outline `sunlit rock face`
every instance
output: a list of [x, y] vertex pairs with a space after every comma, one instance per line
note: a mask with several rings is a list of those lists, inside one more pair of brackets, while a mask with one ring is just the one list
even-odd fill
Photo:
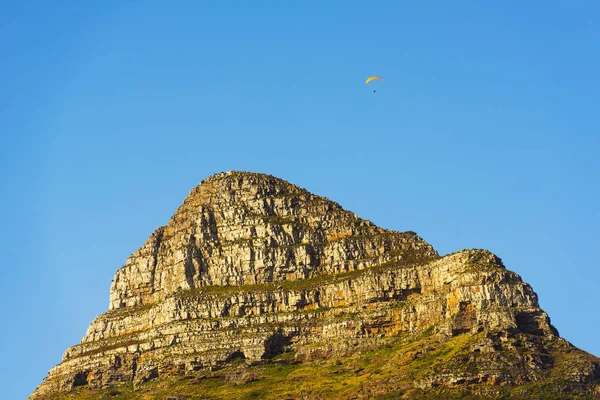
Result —
[[[251, 364], [263, 363], [284, 352], [293, 352], [296, 361], [307, 363], [320, 358], [340, 357], [427, 333], [441, 343], [461, 335], [470, 339], [467, 353], [477, 354], [477, 358], [447, 364], [449, 368], [425, 374], [413, 383], [416, 388], [425, 389], [448, 385], [521, 385], [546, 379], [550, 370], [560, 363], [561, 352], [580, 351], [561, 339], [544, 311], [539, 308], [536, 294], [517, 274], [506, 269], [499, 258], [486, 250], [467, 249], [442, 257], [415, 232], [397, 232], [383, 229], [332, 202], [273, 176], [246, 172], [226, 172], [209, 177], [194, 188], [166, 225], [155, 230], [143, 246], [132, 254], [115, 274], [110, 289], [109, 310], [92, 321], [81, 343], [66, 350], [61, 363], [54, 367], [30, 398], [44, 399], [77, 389], [110, 387], [132, 382], [138, 387], [147, 381], [217, 369], [239, 356]], [[591, 396], [600, 377], [600, 360], [587, 355], [577, 359], [565, 380]]]
[[409, 253], [427, 259], [438, 256], [432, 247], [414, 234], [403, 234], [382, 229], [342, 208], [337, 204], [279, 179], [266, 175], [243, 173], [226, 173], [210, 177], [193, 190], [165, 227], [158, 228], [141, 248], [133, 254], [116, 274], [110, 290], [110, 310], [157, 302], [178, 290], [186, 290], [215, 285], [248, 285], [310, 278], [320, 275], [352, 271], [401, 259]]

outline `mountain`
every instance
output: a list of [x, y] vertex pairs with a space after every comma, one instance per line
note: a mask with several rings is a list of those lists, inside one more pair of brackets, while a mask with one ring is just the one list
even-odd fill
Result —
[[600, 398], [600, 359], [580, 350], [559, 336], [546, 313], [539, 307], [537, 295], [516, 273], [506, 269], [500, 258], [486, 250], [469, 249], [442, 256], [414, 232], [398, 232], [379, 227], [325, 198], [270, 175], [245, 172], [227, 172], [210, 176], [193, 189], [165, 226], [159, 227], [116, 273], [110, 287], [109, 310], [93, 320], [80, 344], [67, 348], [61, 363], [54, 367], [29, 399], [126, 399], [267, 398], [271, 399], [470, 398]]

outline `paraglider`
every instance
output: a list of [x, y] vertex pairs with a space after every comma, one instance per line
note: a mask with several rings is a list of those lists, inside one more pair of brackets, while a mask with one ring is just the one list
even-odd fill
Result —
[[[379, 76], [373, 75], [375, 76], [371, 76], [366, 79], [365, 84], [370, 84], [368, 83], [374, 80], [384, 80]], [[375, 88], [374, 90], [373, 88], [373, 92], [376, 92]]]

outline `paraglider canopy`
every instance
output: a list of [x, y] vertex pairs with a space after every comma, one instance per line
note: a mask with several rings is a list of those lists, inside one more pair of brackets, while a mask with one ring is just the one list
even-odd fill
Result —
[[[375, 76], [371, 76], [366, 79], [365, 84], [367, 84], [372, 81], [375, 80], [384, 80], [379, 76], [373, 75]], [[376, 92], [375, 88], [374, 90], [373, 88], [373, 92]]]
[[379, 76], [371, 76], [366, 80], [365, 84], [367, 84], [373, 80], [384, 80]]

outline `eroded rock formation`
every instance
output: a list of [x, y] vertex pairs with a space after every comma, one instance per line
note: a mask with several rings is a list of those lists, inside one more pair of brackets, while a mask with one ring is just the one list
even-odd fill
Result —
[[[133, 381], [135, 387], [147, 381], [217, 369], [239, 356], [249, 363], [261, 363], [289, 350], [294, 352], [296, 361], [309, 362], [314, 359], [343, 356], [425, 333], [435, 336], [440, 344], [464, 334], [470, 338], [467, 351], [478, 356], [463, 362], [459, 359], [420, 375], [413, 385], [424, 390], [442, 385], [517, 385], [546, 380], [559, 359], [559, 352], [577, 350], [561, 338], [540, 306], [535, 293], [517, 274], [506, 269], [499, 258], [486, 250], [469, 249], [442, 257], [414, 232], [395, 232], [378, 227], [328, 200], [270, 175], [231, 171], [209, 177], [192, 191], [165, 226], [158, 228], [116, 273], [110, 288], [110, 309], [92, 322], [80, 344], [70, 347], [30, 398], [49, 398], [81, 386], [92, 388], [110, 387]], [[584, 354], [573, 363], [572, 378], [566, 378], [568, 388], [593, 395], [600, 376], [600, 360]]]

